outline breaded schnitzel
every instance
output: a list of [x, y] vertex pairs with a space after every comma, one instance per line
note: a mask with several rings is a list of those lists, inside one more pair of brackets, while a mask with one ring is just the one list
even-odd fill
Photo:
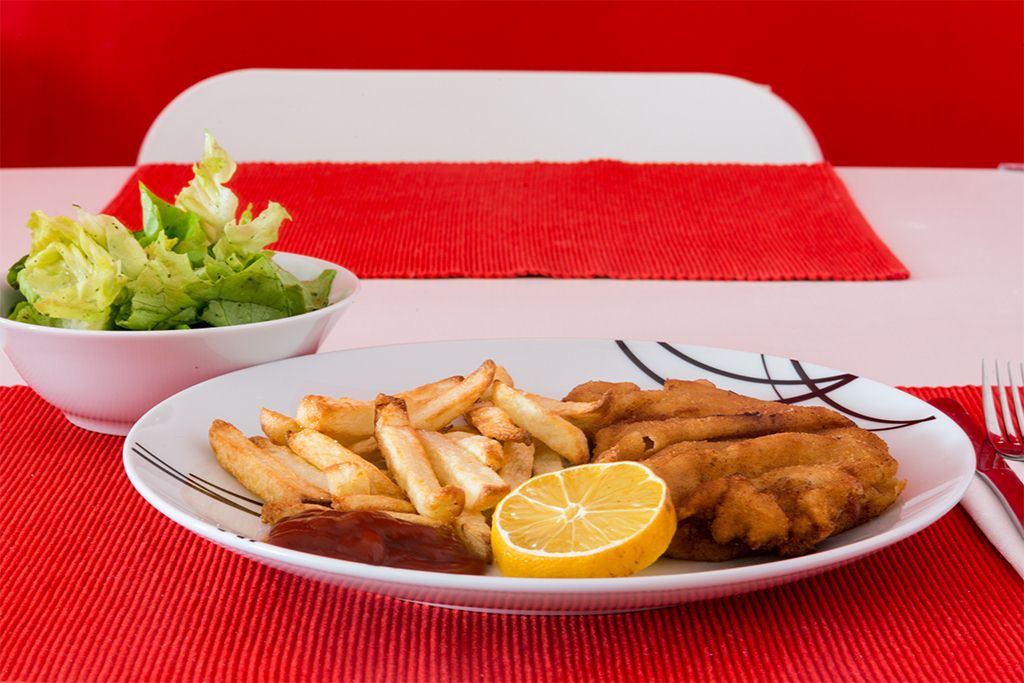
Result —
[[709, 381], [668, 380], [662, 390], [641, 390], [633, 383], [588, 382], [575, 388], [565, 397], [567, 401], [604, 401], [602, 414], [583, 428], [591, 442], [595, 461], [639, 460], [664, 479], [671, 491], [679, 520], [677, 533], [667, 554], [680, 559], [723, 560], [756, 553], [777, 552], [785, 556], [811, 552], [819, 541], [878, 516], [894, 502], [906, 483], [896, 479], [897, 464], [884, 441], [838, 413], [823, 407], [796, 406], [751, 398], [717, 388]]

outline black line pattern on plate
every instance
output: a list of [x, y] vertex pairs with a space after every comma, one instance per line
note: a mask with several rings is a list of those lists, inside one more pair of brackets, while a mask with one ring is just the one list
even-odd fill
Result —
[[[811, 378], [800, 361], [789, 359], [799, 379], [778, 379], [772, 377], [767, 365], [767, 356], [760, 354], [764, 377], [742, 374], [707, 364], [664, 342], [658, 342], [658, 346], [665, 350], [673, 357], [712, 374], [754, 384], [769, 385], [780, 403], [796, 404], [813, 399], [817, 399], [836, 410], [854, 418], [887, 426], [872, 428], [868, 431], [885, 431], [902, 428], [933, 420], [934, 416], [903, 420], [871, 416], [842, 405], [828, 394], [857, 380], [858, 376], [846, 373]], [[646, 375], [663, 386], [666, 380], [642, 361], [623, 340], [615, 340], [616, 345], [633, 364]], [[792, 396], [784, 396], [779, 387], [804, 387], [808, 391]]]
[[242, 505], [218, 493], [207, 485], [218, 489], [238, 499], [258, 505], [260, 502], [232, 492], [215, 485], [191, 473], [184, 473], [178, 470], [162, 459], [147, 448], [137, 443], [132, 443], [132, 452], [153, 466], [161, 473], [217, 501], [236, 509], [254, 516], [259, 517], [260, 513]]

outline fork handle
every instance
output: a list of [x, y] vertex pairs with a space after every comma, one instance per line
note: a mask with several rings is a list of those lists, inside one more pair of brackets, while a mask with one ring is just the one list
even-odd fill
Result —
[[1024, 487], [1014, 471], [1008, 469], [996, 469], [977, 472], [989, 486], [1006, 509], [1010, 512], [1018, 532], [1024, 539]]

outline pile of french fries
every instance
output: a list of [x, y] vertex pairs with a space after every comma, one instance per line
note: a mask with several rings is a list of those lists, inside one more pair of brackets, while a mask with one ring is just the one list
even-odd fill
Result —
[[607, 401], [565, 402], [518, 390], [508, 372], [488, 359], [469, 375], [450, 377], [394, 395], [379, 394], [374, 401], [306, 395], [292, 417], [264, 408], [259, 419], [264, 435], [248, 438], [230, 423], [215, 419], [208, 435], [218, 462], [247, 489], [263, 500], [262, 518], [268, 525], [305, 510], [378, 511], [403, 520], [450, 529], [474, 555], [491, 562], [489, 515], [502, 498], [530, 477], [589, 461], [591, 453], [583, 429], [602, 417]]

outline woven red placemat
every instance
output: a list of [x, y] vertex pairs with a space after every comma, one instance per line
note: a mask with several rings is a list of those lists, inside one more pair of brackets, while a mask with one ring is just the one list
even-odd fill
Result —
[[[1007, 681], [1024, 679], [1024, 659], [1019, 628], [1024, 619], [1024, 585], [959, 506], [919, 534], [868, 557], [816, 577], [760, 592], [646, 612], [606, 616], [538, 617], [491, 615], [421, 606], [302, 579], [235, 555], [181, 528], [150, 507], [131, 487], [120, 465], [123, 439], [78, 430], [27, 387], [0, 388], [0, 544], [0, 679], [24, 681], [574, 681], [578, 680], [821, 681]], [[980, 414], [980, 391], [975, 387], [910, 389], [923, 399], [948, 394]]]
[[[830, 165], [754, 165], [642, 164], [602, 160], [576, 163], [244, 163], [230, 184], [243, 202], [254, 202], [258, 211], [269, 199], [282, 203], [293, 216], [276, 248], [334, 260], [364, 278], [510, 277], [534, 275], [564, 278], [594, 278], [691, 280], [876, 280], [908, 278], [908, 271], [873, 232]], [[164, 164], [140, 167], [106, 209], [134, 228], [140, 227], [138, 181], [169, 199], [192, 177], [189, 166]]]

